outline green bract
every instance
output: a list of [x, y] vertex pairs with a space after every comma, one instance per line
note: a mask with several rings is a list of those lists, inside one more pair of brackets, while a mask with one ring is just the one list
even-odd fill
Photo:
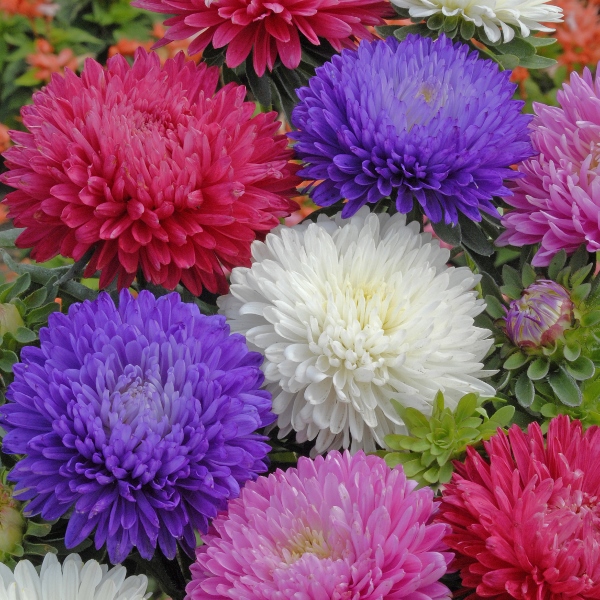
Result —
[[509, 424], [514, 413], [514, 406], [504, 406], [489, 417], [483, 403], [491, 402], [489, 398], [481, 398], [474, 394], [465, 395], [454, 410], [445, 406], [442, 391], [435, 396], [432, 415], [428, 418], [415, 408], [405, 408], [393, 401], [395, 408], [405, 423], [410, 435], [387, 435], [384, 441], [389, 448], [398, 451], [385, 454], [386, 463], [391, 467], [401, 463], [408, 478], [415, 479], [422, 486], [433, 486], [449, 481], [453, 472], [452, 460], [461, 460], [467, 448], [490, 438], [497, 430]]

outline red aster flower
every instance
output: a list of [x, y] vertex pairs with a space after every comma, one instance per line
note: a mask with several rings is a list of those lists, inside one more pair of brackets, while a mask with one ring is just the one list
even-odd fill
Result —
[[321, 43], [319, 38], [325, 38], [338, 52], [344, 47], [352, 47], [356, 39], [373, 39], [372, 35], [367, 26], [384, 25], [383, 17], [393, 15], [390, 4], [383, 0], [136, 0], [132, 5], [156, 12], [177, 15], [164, 22], [170, 27], [160, 45], [199, 34], [189, 46], [189, 53], [193, 54], [204, 50], [210, 42], [216, 48], [227, 46], [226, 60], [228, 67], [235, 67], [241, 64], [252, 51], [254, 70], [262, 77], [267, 66], [272, 71], [278, 55], [286, 68], [295, 69], [300, 64], [301, 58], [300, 34], [312, 44], [317, 45]]
[[500, 432], [485, 444], [490, 461], [485, 460], [471, 447], [464, 464], [458, 464], [451, 483], [445, 486], [440, 519], [452, 526], [453, 532], [444, 541], [458, 554], [453, 565], [460, 570], [463, 585], [475, 591], [469, 598], [486, 598], [530, 600], [579, 600], [600, 598], [600, 427], [591, 427], [583, 434], [580, 421], [570, 421], [566, 415], [551, 420], [546, 441], [537, 423], [531, 424], [525, 434], [514, 424], [507, 436]]
[[32, 257], [41, 262], [59, 254], [79, 260], [93, 249], [85, 275], [101, 270], [100, 284], [103, 288], [117, 276], [119, 288], [129, 286], [140, 267], [146, 280], [172, 290], [180, 281], [195, 295], [206, 289], [223, 294], [227, 289], [224, 271], [250, 263], [250, 242], [263, 236], [298, 206], [290, 199], [298, 182], [285, 136], [275, 134], [280, 125], [274, 113], [253, 115], [256, 105], [244, 101], [245, 87], [229, 84], [215, 94], [219, 70], [185, 61], [183, 53], [161, 65], [157, 55], [138, 49], [132, 68], [122, 56], [110, 58], [105, 68], [89, 58], [80, 77], [67, 70], [65, 77], [54, 75], [49, 86], [34, 95], [33, 105], [22, 108], [23, 122], [30, 133], [11, 132], [15, 145], [4, 154], [9, 171], [0, 178], [15, 189], [5, 200], [16, 226], [26, 228], [17, 240], [18, 247], [32, 248]]

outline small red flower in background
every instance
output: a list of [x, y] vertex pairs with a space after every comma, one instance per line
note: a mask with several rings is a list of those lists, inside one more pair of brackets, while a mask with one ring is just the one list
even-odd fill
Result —
[[593, 426], [583, 433], [580, 421], [570, 421], [567, 416], [559, 416], [550, 422], [546, 441], [537, 423], [531, 424], [525, 434], [514, 424], [508, 434], [498, 433], [485, 444], [489, 462], [469, 446], [464, 464], [457, 463], [452, 481], [444, 487], [440, 520], [452, 526], [452, 533], [443, 540], [457, 553], [453, 566], [460, 570], [463, 586], [474, 591], [468, 598], [492, 598], [504, 600], [579, 600], [600, 598], [600, 428]]
[[44, 16], [52, 18], [60, 6], [55, 3], [51, 3], [46, 0], [0, 0], [0, 12], [9, 15], [21, 15], [33, 19], [37, 17]]
[[394, 15], [389, 3], [382, 0], [258, 0], [137, 0], [132, 5], [151, 11], [177, 15], [164, 22], [169, 28], [160, 45], [196, 36], [189, 46], [189, 53], [194, 54], [203, 51], [210, 42], [216, 48], [227, 46], [226, 63], [232, 68], [241, 64], [252, 51], [254, 69], [259, 76], [263, 75], [267, 67], [272, 70], [278, 56], [287, 68], [294, 69], [301, 63], [301, 36], [314, 45], [320, 45], [320, 38], [325, 39], [338, 51], [345, 47], [352, 47], [356, 39], [374, 39], [367, 27], [385, 24], [383, 17]]
[[27, 61], [35, 70], [35, 77], [41, 81], [50, 81], [52, 74], [57, 73], [64, 74], [65, 67], [73, 71], [77, 70], [81, 60], [77, 58], [70, 48], [65, 48], [55, 55], [53, 46], [46, 40], [38, 37], [35, 41], [37, 52], [27, 56]]
[[16, 227], [27, 228], [16, 241], [20, 248], [32, 248], [31, 257], [42, 262], [59, 254], [78, 260], [91, 253], [85, 276], [101, 271], [100, 286], [105, 288], [117, 275], [119, 288], [128, 287], [140, 268], [146, 280], [172, 290], [180, 281], [195, 295], [204, 289], [221, 293], [227, 292], [225, 272], [236, 266], [249, 265], [251, 241], [266, 234], [298, 206], [289, 198], [295, 195], [297, 165], [288, 162], [292, 155], [285, 137], [276, 135], [279, 124], [274, 113], [254, 115], [255, 105], [244, 101], [245, 87], [230, 84], [215, 93], [219, 70], [187, 61], [181, 53], [161, 68], [158, 55], [138, 49], [132, 67], [121, 55], [110, 58], [105, 68], [89, 58], [80, 77], [67, 70], [65, 77], [54, 75], [49, 85], [33, 96], [33, 104], [22, 108], [23, 123], [30, 133], [11, 132], [15, 145], [4, 154], [8, 171], [0, 179], [16, 189], [4, 198]]

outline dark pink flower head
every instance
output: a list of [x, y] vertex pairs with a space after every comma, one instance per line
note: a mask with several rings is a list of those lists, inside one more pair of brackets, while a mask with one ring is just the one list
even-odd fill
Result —
[[600, 74], [594, 79], [586, 67], [582, 76], [574, 72], [557, 95], [560, 108], [534, 103], [536, 115], [531, 123], [533, 147], [540, 154], [521, 163], [518, 168], [525, 176], [514, 183], [514, 195], [504, 200], [514, 208], [501, 219], [506, 230], [497, 240], [498, 245], [524, 246], [541, 243], [540, 247], [531, 264], [538, 266], [548, 265], [553, 256], [562, 249], [571, 254], [584, 242], [591, 253], [600, 250], [600, 90]]
[[259, 77], [264, 74], [266, 67], [272, 70], [278, 55], [286, 68], [295, 69], [301, 62], [301, 36], [314, 45], [320, 45], [320, 38], [325, 39], [338, 51], [345, 47], [351, 47], [356, 39], [373, 39], [367, 27], [385, 24], [382, 17], [392, 15], [389, 3], [382, 0], [146, 0], [136, 0], [132, 5], [157, 12], [176, 15], [164, 22], [170, 27], [160, 45], [197, 35], [188, 48], [189, 55], [204, 50], [210, 42], [216, 48], [227, 46], [226, 59], [228, 67], [235, 67], [241, 64], [252, 51], [254, 68]]
[[508, 434], [500, 432], [485, 444], [489, 463], [470, 447], [464, 464], [458, 464], [452, 481], [444, 488], [440, 520], [451, 525], [453, 532], [444, 539], [458, 555], [453, 565], [460, 570], [463, 586], [475, 591], [468, 598], [487, 598], [529, 600], [579, 600], [600, 598], [600, 432], [600, 428], [592, 426], [583, 434], [581, 424], [563, 415], [551, 420], [545, 441], [539, 424], [531, 424], [525, 434], [514, 424]]
[[197, 549], [197, 561], [192, 567], [193, 580], [187, 587], [187, 600], [229, 599], [234, 600], [438, 600], [451, 597], [449, 590], [437, 580], [445, 573], [452, 556], [441, 541], [449, 528], [443, 524], [432, 524], [431, 520], [437, 509], [431, 488], [415, 490], [416, 482], [407, 480], [401, 467], [390, 469], [382, 458], [360, 452], [354, 455], [333, 451], [325, 458], [299, 458], [298, 467], [260, 478], [244, 487], [239, 498], [230, 502], [228, 513], [222, 513], [213, 522], [212, 532], [203, 537], [204, 545]]
[[22, 109], [23, 122], [29, 133], [11, 132], [15, 145], [4, 154], [9, 170], [0, 180], [17, 189], [5, 198], [16, 226], [26, 228], [17, 241], [18, 247], [32, 248], [32, 257], [41, 262], [60, 254], [79, 260], [93, 248], [86, 275], [101, 270], [100, 286], [104, 287], [118, 275], [119, 287], [128, 287], [140, 268], [147, 280], [172, 290], [180, 281], [196, 295], [204, 288], [216, 293], [228, 290], [223, 270], [250, 263], [250, 242], [266, 233], [297, 207], [290, 199], [298, 180], [285, 137], [275, 135], [279, 126], [274, 113], [253, 115], [256, 105], [244, 101], [245, 87], [230, 84], [215, 93], [219, 70], [185, 61], [183, 53], [161, 67], [158, 56], [137, 50], [133, 67], [121, 55], [110, 59], [105, 68], [89, 58], [80, 77], [69, 71], [62, 77], [55, 74], [50, 84], [35, 95], [33, 104]]

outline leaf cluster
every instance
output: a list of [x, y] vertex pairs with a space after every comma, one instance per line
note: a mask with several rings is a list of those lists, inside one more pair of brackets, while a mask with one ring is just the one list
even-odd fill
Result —
[[452, 461], [462, 459], [468, 446], [473, 446], [490, 438], [498, 429], [507, 426], [511, 421], [514, 411], [513, 406], [504, 406], [490, 416], [483, 405], [491, 400], [468, 394], [462, 397], [455, 409], [446, 407], [443, 394], [440, 390], [435, 398], [431, 417], [427, 418], [423, 413], [411, 407], [405, 408], [395, 401], [391, 401], [407, 427], [409, 435], [392, 434], [385, 437], [385, 444], [393, 451], [385, 455], [386, 462], [391, 468], [401, 463], [408, 478], [415, 479], [422, 486], [435, 486], [449, 481], [453, 472]]

